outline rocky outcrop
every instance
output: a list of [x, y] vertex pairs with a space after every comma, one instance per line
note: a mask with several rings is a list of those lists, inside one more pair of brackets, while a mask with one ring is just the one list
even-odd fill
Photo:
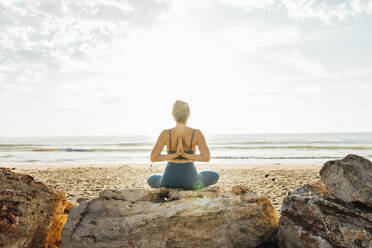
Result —
[[72, 206], [67, 200], [65, 194], [56, 190], [55, 189], [40, 182], [35, 181], [32, 177], [28, 175], [15, 173], [5, 168], [0, 168], [0, 247], [5, 248], [17, 248], [30, 247], [37, 248], [54, 247], [60, 244], [62, 229], [67, 219], [69, 210]]
[[79, 206], [73, 207], [62, 233], [62, 246], [70, 248], [140, 247], [255, 247], [270, 239], [278, 224], [277, 212], [267, 198], [249, 193], [245, 187], [237, 186], [232, 189], [232, 194], [221, 194], [219, 187], [210, 187], [197, 191], [186, 191], [163, 188], [154, 190], [138, 189], [106, 190], [101, 193], [99, 198], [89, 201], [82, 202]]
[[319, 182], [309, 185], [305, 185], [294, 191], [289, 193], [287, 197], [284, 199], [280, 218], [278, 235], [280, 247], [287, 248], [372, 248], [372, 209], [363, 205], [344, 202], [332, 196], [321, 182]]
[[330, 161], [324, 164], [323, 168], [320, 170], [321, 180], [326, 186], [329, 192], [335, 197], [345, 202], [353, 203], [352, 202], [364, 204], [372, 208], [372, 165], [371, 161], [356, 155], [351, 154], [340, 160]]

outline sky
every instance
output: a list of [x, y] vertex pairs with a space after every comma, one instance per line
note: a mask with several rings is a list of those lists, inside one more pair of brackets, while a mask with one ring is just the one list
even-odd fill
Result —
[[171, 115], [172, 104], [178, 99], [187, 101], [192, 109], [188, 125], [209, 134], [216, 133], [286, 133], [309, 132], [372, 132], [372, 0], [329, 1], [314, 0], [81, 0], [0, 0], [0, 136], [48, 136], [156, 134], [175, 125]]

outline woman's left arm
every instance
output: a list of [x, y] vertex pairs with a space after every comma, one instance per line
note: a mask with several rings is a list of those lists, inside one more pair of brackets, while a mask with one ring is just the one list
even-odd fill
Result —
[[151, 162], [158, 162], [165, 161], [173, 159], [179, 155], [177, 154], [170, 154], [162, 155], [161, 153], [166, 143], [165, 141], [166, 139], [166, 130], [164, 130], [159, 136], [157, 141], [151, 153], [151, 154], [150, 158]]

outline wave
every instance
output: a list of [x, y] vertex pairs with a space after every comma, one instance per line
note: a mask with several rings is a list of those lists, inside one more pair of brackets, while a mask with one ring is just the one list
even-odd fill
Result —
[[213, 156], [210, 158], [217, 159], [259, 159], [282, 159], [338, 159], [341, 157], [333, 156]]
[[151, 148], [43, 148], [37, 147], [39, 148], [25, 147], [17, 147], [19, 148], [8, 149], [0, 148], [0, 152], [151, 152]]
[[51, 145], [43, 144], [0, 144], [0, 149], [2, 148], [6, 148], [10, 147], [8, 148], [19, 147], [36, 147], [49, 146]]
[[[287, 141], [247, 141], [235, 142], [237, 141], [231, 142], [207, 142], [210, 144], [218, 144], [227, 145], [225, 144], [232, 145], [256, 145], [254, 144], [261, 145], [268, 144], [268, 145], [272, 144], [276, 144], [280, 145], [285, 144], [335, 144], [350, 143], [354, 143], [359, 144], [364, 142], [357, 141], [353, 142], [349, 141], [316, 141], [302, 140], [304, 141], [296, 140], [289, 140]], [[367, 144], [371, 142], [366, 142]]]
[[132, 149], [128, 148], [124, 149], [116, 148], [111, 148], [107, 149], [103, 148], [94, 149], [89, 148], [85, 149], [75, 148], [40, 148], [36, 149], [32, 149], [31, 151], [36, 152], [150, 152], [151, 150], [152, 149], [144, 148], [134, 148]]
[[3, 155], [5, 156], [1, 156], [1, 158], [10, 158], [15, 156], [12, 155]]
[[42, 160], [30, 159], [29, 160], [25, 160], [21, 162], [31, 163], [38, 162]]
[[[123, 148], [119, 147], [99, 147], [95, 148], [73, 147], [36, 147], [32, 146], [24, 147], [6, 147], [2, 146], [4, 147], [0, 147], [0, 152], [151, 152], [152, 147], [127, 147]], [[273, 145], [255, 146], [214, 146], [210, 146], [210, 150], [214, 151], [231, 150], [296, 150], [339, 150], [368, 151], [372, 150], [372, 146], [352, 146], [346, 145], [342, 146], [302, 145], [278, 146]]]
[[224, 149], [233, 149], [250, 150], [255, 149], [253, 150], [268, 149], [298, 149], [319, 150], [372, 150], [372, 146], [321, 146], [301, 145], [294, 145], [290, 146], [227, 146], [215, 147], [213, 148]]
[[105, 144], [101, 144], [104, 146], [114, 146], [112, 145], [117, 146], [152, 146], [155, 144], [153, 143], [135, 143], [137, 142], [131, 143], [126, 143], [122, 142], [124, 143], [115, 143], [109, 144], [111, 143]]

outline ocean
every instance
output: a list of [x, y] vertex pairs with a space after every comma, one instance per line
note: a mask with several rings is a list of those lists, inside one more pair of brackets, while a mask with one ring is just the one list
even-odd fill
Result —
[[[372, 133], [305, 133], [303, 134], [225, 134], [205, 135], [211, 154], [211, 163], [226, 164], [271, 164], [275, 165], [282, 164], [322, 164], [327, 161], [341, 158], [351, 153], [363, 156], [372, 159]], [[129, 136], [102, 136], [80, 137], [0, 137], [0, 165], [84, 165], [104, 165], [151, 164], [149, 157], [157, 136], [147, 136], [131, 135]]]

